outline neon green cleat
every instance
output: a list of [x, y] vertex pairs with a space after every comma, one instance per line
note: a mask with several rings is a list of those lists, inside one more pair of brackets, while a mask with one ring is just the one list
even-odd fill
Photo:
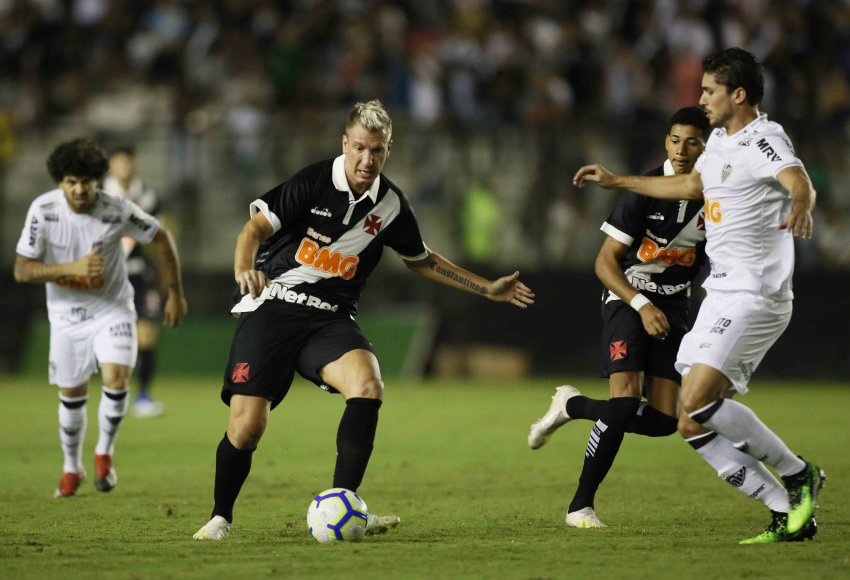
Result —
[[783, 542], [797, 542], [813, 539], [817, 532], [817, 523], [813, 516], [805, 527], [796, 533], [790, 533], [787, 528], [787, 514], [781, 512], [771, 511], [772, 520], [769, 526], [760, 534], [754, 537], [742, 540], [738, 543], [743, 545], [756, 544], [763, 544]]
[[824, 484], [826, 477], [824, 471], [817, 466], [806, 462], [806, 466], [800, 473], [784, 477], [782, 479], [788, 493], [790, 506], [787, 525], [788, 532], [793, 534], [804, 528], [809, 521], [813, 518], [817, 507], [817, 496]]
[[594, 508], [590, 507], [586, 507], [576, 511], [567, 513], [565, 520], [566, 525], [570, 527], [583, 528], [604, 528], [608, 526], [601, 521], [596, 516]]
[[227, 539], [231, 527], [231, 523], [221, 516], [214, 516], [210, 521], [196, 532], [193, 536], [194, 539], [199, 540], [211, 540], [215, 541]]

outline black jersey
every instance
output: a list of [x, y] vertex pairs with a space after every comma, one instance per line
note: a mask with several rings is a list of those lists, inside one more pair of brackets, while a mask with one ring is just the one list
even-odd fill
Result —
[[[655, 199], [626, 191], [601, 228], [609, 236], [630, 247], [620, 260], [620, 264], [631, 285], [652, 299], [659, 298], [663, 300], [687, 300], [693, 282], [705, 260], [705, 231], [703, 202], [699, 201], [672, 201]], [[646, 175], [673, 175], [672, 167], [667, 161], [664, 165]], [[603, 295], [603, 301], [608, 301], [615, 295], [606, 289]]]
[[352, 194], [344, 174], [343, 156], [308, 166], [289, 180], [275, 187], [251, 204], [251, 216], [261, 211], [273, 226], [275, 232], [259, 248], [255, 264], [272, 282], [259, 297], [237, 296], [239, 302], [233, 307], [232, 313], [252, 311], [267, 300], [276, 300], [318, 309], [356, 314], [358, 299], [368, 277], [380, 260], [384, 246], [392, 247], [404, 260], [424, 259], [428, 254], [408, 198], [382, 174], [377, 178], [370, 189], [362, 195]]

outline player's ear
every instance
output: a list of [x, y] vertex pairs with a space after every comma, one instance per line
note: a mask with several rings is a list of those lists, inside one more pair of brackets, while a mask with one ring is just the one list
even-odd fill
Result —
[[342, 149], [343, 153], [346, 151], [348, 142], [347, 136], [344, 132], [341, 139]]

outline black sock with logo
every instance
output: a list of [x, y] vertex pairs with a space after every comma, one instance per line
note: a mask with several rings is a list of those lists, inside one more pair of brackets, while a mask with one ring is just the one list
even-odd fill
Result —
[[593, 507], [596, 491], [611, 467], [624, 437], [626, 427], [635, 414], [639, 405], [639, 399], [630, 397], [619, 397], [608, 400], [604, 411], [593, 427], [589, 439], [582, 471], [579, 480], [579, 485], [569, 507], [569, 512], [573, 512], [586, 507]]

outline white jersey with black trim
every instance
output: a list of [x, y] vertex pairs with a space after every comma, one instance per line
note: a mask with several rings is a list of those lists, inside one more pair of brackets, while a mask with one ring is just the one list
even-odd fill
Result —
[[17, 254], [49, 264], [71, 263], [78, 260], [96, 249], [104, 259], [104, 273], [102, 277], [67, 277], [60, 281], [46, 283], [47, 306], [50, 323], [55, 326], [67, 326], [91, 319], [106, 310], [120, 304], [133, 308], [133, 289], [128, 281], [125, 256], [120, 241], [123, 236], [129, 236], [143, 244], [150, 243], [160, 228], [159, 222], [130, 201], [100, 192], [90, 213], [77, 214], [69, 208], [63, 190], [55, 189], [36, 198], [30, 206], [22, 233], [16, 247]]
[[770, 121], [764, 113], [732, 136], [721, 128], [713, 131], [695, 167], [702, 180], [705, 201], [706, 251], [711, 263], [711, 272], [703, 284], [707, 290], [754, 293], [776, 300], [789, 300], [793, 299], [792, 280], [794, 265], [794, 248], [792, 232], [779, 229], [791, 210], [791, 195], [778, 183], [777, 174], [789, 167], [802, 167], [802, 163], [796, 156], [792, 145], [780, 124]]

